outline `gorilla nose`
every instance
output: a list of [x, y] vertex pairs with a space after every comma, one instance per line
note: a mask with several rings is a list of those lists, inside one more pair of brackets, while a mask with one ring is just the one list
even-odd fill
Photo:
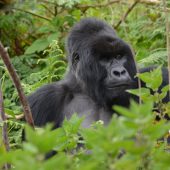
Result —
[[114, 76], [116, 76], [120, 77], [122, 75], [126, 74], [126, 71], [124, 70], [120, 71], [114, 70], [113, 72]]
[[115, 67], [111, 69], [111, 74], [112, 78], [122, 80], [129, 80], [129, 78], [127, 70], [123, 67], [119, 66], [120, 67]]

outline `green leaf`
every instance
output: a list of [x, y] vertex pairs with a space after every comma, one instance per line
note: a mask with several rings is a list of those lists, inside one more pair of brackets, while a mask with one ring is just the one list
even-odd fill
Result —
[[13, 117], [15, 117], [15, 112], [13, 110], [5, 108], [5, 113], [12, 116]]
[[166, 91], [167, 93], [170, 87], [170, 85], [168, 85], [164, 86], [161, 90], [161, 91], [166, 93]]
[[136, 115], [132, 113], [129, 109], [119, 106], [114, 106], [113, 109], [119, 113], [129, 118], [135, 118], [136, 116]]
[[142, 88], [138, 89], [131, 89], [126, 91], [128, 92], [135, 95], [140, 97], [145, 96], [149, 96], [150, 94], [150, 90], [146, 88]]
[[[57, 135], [61, 134], [60, 133], [60, 129], [55, 130], [51, 131], [51, 126], [48, 126], [44, 129], [40, 129], [40, 128], [35, 131], [30, 127], [26, 126], [26, 138], [28, 142], [33, 145], [33, 150], [35, 150], [34, 146], [35, 147], [37, 147], [38, 151], [42, 152], [40, 153], [45, 153], [51, 150], [56, 146], [57, 140]], [[29, 148], [27, 145], [25, 149], [28, 148]], [[31, 146], [30, 144], [29, 146]]]
[[59, 35], [59, 33], [53, 33], [49, 35], [47, 39], [50, 44], [52, 41], [53, 40], [57, 40], [57, 39]]
[[31, 46], [29, 46], [25, 52], [25, 54], [29, 54], [37, 52], [41, 52], [42, 51], [46, 48], [47, 48], [50, 43], [47, 39], [48, 38], [43, 38], [39, 39], [33, 42]]
[[139, 78], [144, 82], [145, 82], [147, 87], [152, 89], [153, 91], [157, 91], [160, 86], [161, 86], [162, 82], [162, 72], [161, 67], [159, 67], [155, 69], [149, 73], [150, 72], [146, 72], [138, 75]]

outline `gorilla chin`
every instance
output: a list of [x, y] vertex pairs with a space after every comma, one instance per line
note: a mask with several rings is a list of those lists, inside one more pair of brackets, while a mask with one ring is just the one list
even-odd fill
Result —
[[109, 99], [111, 103], [111, 100], [114, 104], [114, 99], [122, 95], [127, 93], [126, 90], [132, 89], [132, 85], [136, 82], [128, 82], [120, 84], [108, 85], [106, 91], [106, 95], [108, 99], [108, 101]]

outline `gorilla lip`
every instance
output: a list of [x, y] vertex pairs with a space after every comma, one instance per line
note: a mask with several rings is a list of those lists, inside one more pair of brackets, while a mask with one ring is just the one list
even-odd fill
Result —
[[127, 87], [131, 85], [131, 82], [127, 83], [120, 83], [112, 84], [112, 86], [108, 86], [107, 85], [108, 89], [112, 89], [117, 88]]

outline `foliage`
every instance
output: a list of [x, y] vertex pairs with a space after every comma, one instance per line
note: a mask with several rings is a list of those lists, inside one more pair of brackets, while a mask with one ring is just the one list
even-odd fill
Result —
[[[154, 119], [152, 112], [153, 102], [147, 102], [141, 105], [132, 102], [130, 110], [116, 106], [115, 109], [124, 116], [117, 117], [116, 114], [108, 126], [104, 127], [101, 121], [94, 123], [89, 129], [83, 129], [80, 127], [82, 120], [75, 115], [69, 120], [65, 120], [62, 127], [55, 130], [51, 131], [51, 126], [46, 126], [46, 128], [40, 129], [33, 131], [30, 127], [26, 126], [26, 142], [23, 143], [22, 149], [14, 150], [8, 153], [1, 149], [0, 166], [7, 162], [12, 164], [13, 169], [21, 170], [23, 169], [36, 170], [65, 169], [69, 166], [69, 169], [83, 169], [88, 170], [93, 169], [106, 170], [104, 169], [117, 170], [123, 169], [125, 168], [131, 170], [139, 168], [140, 169], [159, 169], [160, 167], [164, 169], [169, 169], [169, 154], [163, 150], [165, 149], [166, 143], [159, 145], [156, 142], [157, 139], [165, 134], [169, 128], [169, 125], [162, 120], [156, 124], [153, 123]], [[45, 154], [52, 150], [56, 150], [57, 154], [49, 159], [44, 161]]]
[[57, 81], [63, 78], [64, 72], [65, 74], [67, 64], [66, 63], [64, 60], [64, 56], [63, 52], [60, 48], [57, 41], [56, 40], [52, 40], [54, 41], [50, 44], [48, 49], [44, 51], [43, 55], [44, 54], [47, 57], [40, 59], [37, 60], [37, 64], [43, 67], [39, 72], [32, 73], [31, 75], [26, 78], [23, 85], [27, 91], [27, 93], [29, 93], [33, 91], [37, 88], [43, 85], [43, 84], [52, 83], [53, 81]]
[[18, 122], [14, 120], [8, 120], [7, 124], [8, 128], [9, 140], [11, 149], [20, 148], [21, 148], [23, 135], [24, 124], [23, 124], [20, 122]]
[[[44, 58], [39, 59], [36, 55], [26, 55], [22, 57], [22, 59], [15, 57], [12, 61], [16, 69], [17, 69], [21, 76], [21, 78], [24, 77], [22, 80], [22, 84], [25, 90], [26, 94], [30, 93], [38, 88], [44, 84], [59, 80], [63, 77], [64, 72], [66, 71], [66, 67], [67, 65], [65, 61], [64, 55], [58, 44], [57, 40], [53, 40], [52, 42], [47, 49], [43, 52]], [[20, 114], [20, 107], [16, 106], [16, 101], [18, 101], [18, 96], [16, 90], [11, 87], [13, 87], [12, 83], [9, 79], [9, 77], [7, 71], [3, 67], [4, 71], [2, 77], [2, 86], [3, 90], [5, 93], [5, 106], [8, 106], [8, 108], [5, 108], [5, 112], [8, 114], [12, 115], [16, 114]], [[31, 68], [38, 64], [39, 68], [37, 68], [33, 71], [31, 71]], [[25, 65], [21, 65], [21, 67], [17, 64], [22, 64], [22, 62], [26, 63]], [[30, 59], [27, 57], [31, 57]]]
[[[87, 170], [96, 169], [103, 170], [107, 169], [114, 170], [134, 169], [151, 170], [169, 169], [169, 145], [167, 142], [169, 125], [164, 119], [170, 112], [170, 103], [164, 104], [162, 100], [166, 95], [168, 90], [168, 85], [159, 91], [158, 87], [162, 84], [161, 69], [159, 68], [151, 72], [138, 75], [139, 78], [146, 83], [147, 88], [143, 88], [139, 90], [128, 90], [133, 94], [141, 97], [143, 104], [139, 105], [132, 101], [130, 109], [127, 109], [116, 106], [113, 108], [123, 116], [113, 116], [111, 123], [104, 128], [101, 121], [96, 122], [88, 129], [82, 129], [81, 124], [82, 120], [75, 115], [69, 121], [65, 120], [62, 127], [52, 131], [51, 130], [52, 125], [48, 125], [44, 128], [40, 128], [35, 131], [15, 119], [15, 116], [22, 113], [21, 109], [18, 102], [18, 96], [10, 79], [8, 73], [0, 59], [0, 77], [4, 97], [5, 113], [13, 118], [8, 119], [8, 129], [11, 151], [7, 154], [0, 135], [0, 166], [7, 162], [12, 164], [12, 169], [20, 170], [27, 169], [31, 170], [78, 169]], [[4, 5], [0, 4], [0, 34], [1, 40], [8, 50], [13, 64], [21, 79], [26, 94], [28, 94], [44, 84], [60, 80], [63, 76], [67, 66], [64, 47], [66, 39], [65, 38], [73, 24], [85, 17], [96, 17], [105, 20], [114, 27], [121, 19], [126, 12], [133, 1], [132, 0], [122, 1], [118, 3], [109, 3], [112, 1], [102, 0], [54, 0], [44, 1], [16, 0], [11, 5], [9, 1], [4, 1]], [[165, 31], [165, 17], [162, 8], [162, 4], [158, 5], [148, 5], [144, 3], [138, 3], [138, 4], [116, 30], [118, 35], [133, 46], [139, 66], [146, 66], [151, 64], [167, 66], [166, 56]], [[44, 156], [52, 150], [58, 151], [56, 155], [45, 161]], [[26, 132], [26, 141], [22, 143], [22, 138], [23, 128]], [[2, 122], [0, 119], [0, 127], [2, 127]], [[6, 2], [9, 6], [4, 6]]]
[[163, 65], [167, 65], [167, 53], [166, 49], [157, 49], [152, 52], [151, 53], [148, 57], [144, 58], [138, 62], [140, 63], [138, 64], [151, 65], [158, 65], [162, 64]]
[[[162, 71], [161, 67], [159, 67], [157, 68], [149, 73], [150, 72], [146, 72], [138, 75], [139, 78], [146, 84], [146, 88], [137, 89], [129, 90], [128, 91], [133, 94], [139, 96], [142, 100], [144, 102], [151, 101], [155, 103], [154, 109], [158, 111], [160, 116], [164, 117], [167, 112], [165, 111], [166, 105], [170, 105], [169, 104], [165, 104], [164, 105], [163, 100], [167, 95], [167, 93], [169, 89], [169, 85], [165, 86], [161, 89], [159, 88], [163, 82], [162, 77]], [[156, 113], [158, 114], [157, 111]]]
[[[103, 170], [107, 169], [114, 170], [122, 170], [125, 168], [131, 170], [135, 169], [150, 170], [154, 169], [154, 170], [162, 168], [169, 170], [169, 144], [167, 140], [170, 138], [170, 135], [167, 133], [170, 127], [163, 115], [165, 115], [167, 110], [169, 107], [169, 103], [165, 105], [162, 102], [163, 96], [167, 95], [168, 85], [162, 89], [160, 94], [158, 94], [158, 88], [162, 83], [161, 68], [157, 68], [151, 72], [138, 75], [142, 81], [146, 83], [147, 89], [141, 89], [140, 94], [138, 90], [130, 90], [130, 92], [141, 97], [144, 103], [140, 105], [132, 101], [129, 109], [118, 106], [114, 106], [114, 110], [121, 114], [121, 116], [114, 115], [108, 126], [104, 126], [102, 121], [95, 122], [91, 127], [86, 129], [81, 127], [81, 124], [84, 118], [78, 118], [75, 113], [70, 120], [64, 120], [62, 127], [51, 131], [51, 125], [47, 125], [46, 128], [39, 128], [35, 131], [31, 128], [27, 126], [24, 128], [26, 133], [26, 141], [22, 144], [18, 139], [18, 134], [12, 133], [15, 142], [10, 144], [16, 148], [15, 143], [20, 144], [20, 148], [15, 149], [7, 153], [4, 149], [2, 144], [0, 151], [0, 163], [1, 167], [5, 163], [10, 163], [14, 169], [20, 170], [24, 169], [34, 170], [65, 169], [69, 167], [69, 169], [83, 169], [87, 170], [96, 169]], [[54, 150], [58, 153], [45, 161], [45, 155], [53, 150]], [[154, 121], [157, 114], [162, 116], [158, 121]], [[19, 128], [19, 132], [22, 132], [23, 126]], [[156, 106], [152, 105], [156, 102]], [[161, 112], [156, 112], [155, 110], [159, 111]], [[33, 165], [30, 167], [30, 163]]]

